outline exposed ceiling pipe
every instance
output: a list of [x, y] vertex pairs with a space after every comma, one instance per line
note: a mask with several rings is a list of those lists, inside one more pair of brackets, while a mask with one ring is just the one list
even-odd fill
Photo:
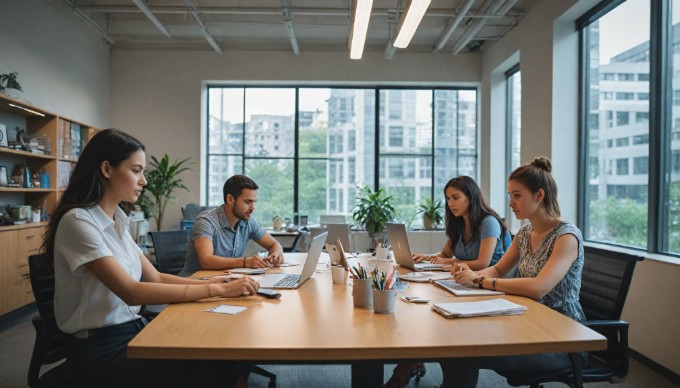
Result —
[[452, 50], [452, 54], [458, 54], [475, 36], [477, 34], [490, 18], [497, 16], [501, 16], [506, 13], [516, 4], [517, 0], [499, 0], [495, 0], [486, 10], [486, 13], [491, 15], [491, 16], [474, 20], [469, 26], [459, 41], [454, 46]]
[[186, 0], [186, 2], [190, 8], [190, 10], [195, 19], [201, 28], [201, 31], [208, 42], [211, 46], [218, 54], [222, 54], [223, 52], [222, 50], [208, 30], [204, 23], [200, 18], [198, 10], [194, 4], [192, 0]]
[[281, 0], [285, 27], [287, 31], [294, 55], [299, 55], [299, 47], [293, 25], [293, 17], [291, 8], [289, 0]]
[[74, 13], [85, 21], [89, 25], [96, 30], [103, 39], [112, 47], [115, 43], [115, 42], [102, 27], [97, 24], [91, 17], [82, 10], [76, 6], [74, 2], [70, 0], [64, 0], [65, 3], [71, 7]]
[[476, 0], [467, 0], [461, 9], [457, 14], [454, 19], [450, 22], [446, 28], [441, 34], [433, 49], [433, 53], [435, 53], [442, 49], [443, 47], [448, 41], [453, 33], [470, 9]]
[[172, 38], [169, 31], [142, 1], [143, 0], [132, 0], [133, 2], [156, 27], [167, 37]]

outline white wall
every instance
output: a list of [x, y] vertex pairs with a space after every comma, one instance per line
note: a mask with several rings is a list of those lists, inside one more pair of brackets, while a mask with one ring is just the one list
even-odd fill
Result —
[[[168, 153], [171, 158], [191, 158], [195, 162], [200, 162], [200, 128], [205, 112], [201, 110], [201, 89], [204, 82], [214, 80], [245, 83], [256, 81], [267, 83], [285, 82], [289, 84], [315, 83], [320, 84], [363, 84], [372, 85], [394, 83], [404, 84], [477, 85], [480, 79], [480, 55], [434, 56], [429, 54], [411, 55], [397, 54], [393, 60], [385, 60], [381, 54], [365, 53], [361, 62], [350, 61], [347, 52], [303, 52], [298, 58], [289, 52], [226, 52], [222, 55], [207, 51], [181, 52], [168, 52], [114, 51], [112, 55], [112, 125], [136, 135], [147, 147], [147, 156]], [[180, 204], [199, 201], [200, 181], [199, 166], [195, 165], [195, 173], [182, 175], [186, 185], [191, 189], [190, 193], [178, 192], [178, 203], [168, 207], [163, 228], [174, 227], [181, 217]]]
[[[484, 52], [481, 89], [482, 101], [482, 149], [480, 163], [482, 167], [482, 188], [494, 187], [490, 197], [498, 210], [503, 193], [497, 190], [497, 183], [504, 171], [500, 161], [492, 156], [499, 145], [494, 143], [505, 139], [498, 135], [504, 128], [505, 107], [496, 105], [505, 101], [497, 95], [504, 92], [504, 78], [497, 75], [515, 64], [511, 59], [519, 58], [522, 75], [522, 137], [521, 160], [524, 164], [536, 155], [545, 155], [552, 159], [554, 176], [560, 189], [559, 196], [563, 219], [576, 221], [578, 176], [578, 36], [575, 30], [574, 20], [596, 4], [596, 0], [567, 0], [559, 2], [540, 1], [530, 10], [517, 28]], [[676, 302], [680, 291], [680, 261], [655, 256], [638, 263], [622, 318], [630, 323], [629, 342], [631, 348], [676, 373], [680, 373], [680, 360], [677, 356], [680, 345], [680, 305]]]
[[47, 110], [80, 122], [102, 128], [109, 124], [110, 90], [109, 91], [110, 59], [108, 46], [96, 35], [87, 30], [79, 23], [73, 23], [74, 16], [65, 15], [40, 0], [16, 0], [12, 1], [0, 1], [0, 73], [18, 72], [18, 78], [23, 90], [22, 99]]

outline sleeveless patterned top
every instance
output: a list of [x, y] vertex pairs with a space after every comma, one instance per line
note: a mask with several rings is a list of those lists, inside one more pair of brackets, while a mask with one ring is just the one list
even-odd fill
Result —
[[579, 322], [586, 319], [579, 301], [579, 297], [584, 257], [583, 239], [580, 231], [575, 225], [565, 222], [561, 222], [550, 230], [532, 253], [530, 246], [530, 237], [533, 227], [530, 223], [519, 230], [514, 241], [518, 243], [519, 255], [519, 277], [527, 278], [536, 277], [546, 263], [551, 254], [557, 239], [564, 234], [572, 234], [578, 239], [578, 255], [561, 281], [542, 298], [539, 302]]

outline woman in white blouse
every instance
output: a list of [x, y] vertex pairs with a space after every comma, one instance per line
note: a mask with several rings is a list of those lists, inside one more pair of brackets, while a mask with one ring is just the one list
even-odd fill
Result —
[[65, 367], [70, 370], [69, 386], [183, 386], [214, 383], [231, 386], [238, 380], [237, 365], [219, 361], [174, 361], [128, 359], [126, 353], [127, 344], [147, 323], [139, 314], [140, 305], [188, 302], [214, 297], [237, 297], [255, 293], [259, 285], [248, 277], [228, 282], [218, 279], [203, 281], [183, 278], [158, 272], [134, 242], [128, 230], [128, 218], [118, 205], [122, 202], [136, 202], [147, 182], [143, 173], [146, 165], [144, 147], [138, 140], [119, 130], [109, 129], [97, 133], [86, 146], [74, 169], [67, 188], [51, 217], [45, 237], [44, 248], [49, 257], [54, 260], [55, 278], [55, 292], [54, 305], [57, 324], [62, 331], [73, 334], [74, 338]]

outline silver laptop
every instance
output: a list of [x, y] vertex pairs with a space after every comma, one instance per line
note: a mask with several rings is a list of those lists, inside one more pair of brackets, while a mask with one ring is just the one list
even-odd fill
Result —
[[422, 271], [443, 270], [451, 267], [450, 265], [426, 263], [414, 263], [408, 240], [405, 225], [403, 224], [391, 223], [387, 223], [386, 226], [389, 240], [394, 254], [395, 260], [400, 266], [403, 266], [415, 271]]
[[328, 234], [326, 241], [327, 244], [336, 244], [336, 239], [339, 237], [345, 251], [349, 252], [353, 250], [350, 244], [350, 228], [349, 224], [341, 223], [329, 223], [326, 227]]
[[457, 283], [453, 280], [437, 280], [433, 282], [438, 286], [457, 296], [465, 296], [488, 295], [500, 295], [504, 292], [485, 289], [480, 289], [478, 286], [472, 287], [465, 286]]
[[275, 274], [266, 274], [259, 282], [261, 288], [272, 288], [295, 289], [299, 287], [313, 275], [319, 260], [323, 246], [327, 236], [327, 232], [314, 237], [309, 251], [306, 258], [301, 275], [293, 274], [287, 274], [283, 273]]

